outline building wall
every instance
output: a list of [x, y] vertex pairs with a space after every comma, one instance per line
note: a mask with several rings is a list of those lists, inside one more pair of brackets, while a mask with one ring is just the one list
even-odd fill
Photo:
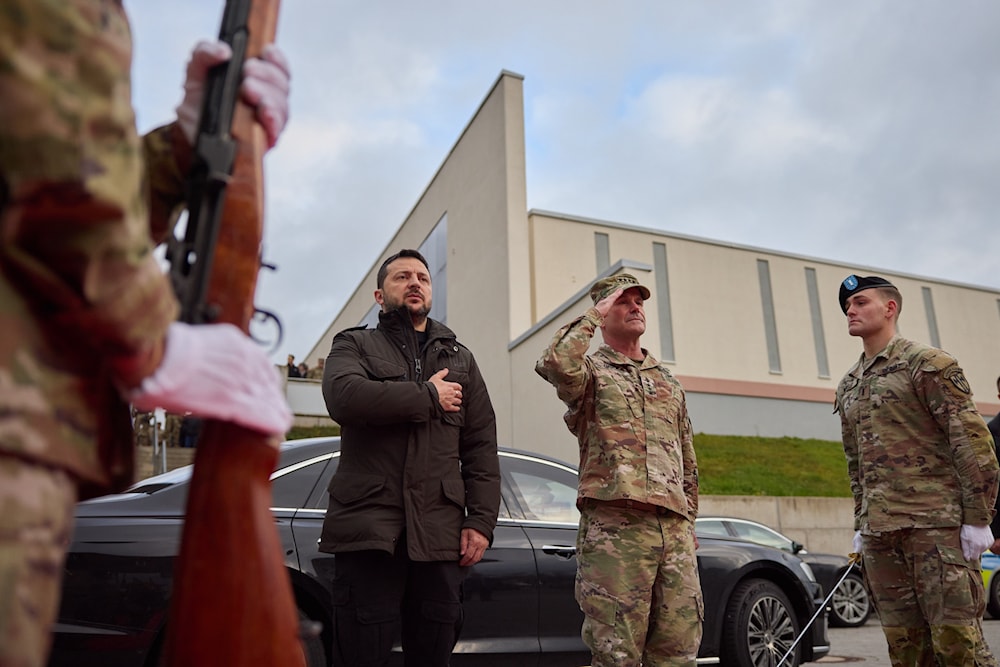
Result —
[[[525, 185], [522, 76], [503, 71], [413, 209], [340, 312], [307, 356], [327, 355], [336, 332], [357, 325], [372, 306], [377, 271], [383, 260], [402, 248], [417, 248], [440, 220], [447, 215], [448, 234], [447, 243], [447, 324], [475, 354], [493, 399], [503, 407], [512, 390], [505, 351], [515, 319], [518, 329], [528, 325], [530, 309], [522, 311], [520, 304], [529, 300], [527, 221]], [[498, 422], [501, 439], [507, 440], [509, 419]]]
[[[661, 334], [670, 334], [669, 366], [685, 387], [696, 432], [839, 439], [839, 422], [831, 410], [836, 383], [862, 352], [860, 342], [848, 335], [836, 296], [841, 281], [850, 273], [885, 276], [898, 286], [905, 297], [900, 324], [902, 335], [930, 343], [936, 330], [940, 346], [959, 357], [985, 416], [1000, 411], [994, 380], [1000, 372], [1000, 291], [871, 268], [553, 212], [527, 210], [526, 197], [522, 77], [504, 71], [493, 86], [411, 212], [307, 358], [327, 355], [335, 331], [358, 324], [372, 304], [376, 270], [385, 257], [403, 247], [418, 247], [444, 215], [448, 219], [447, 323], [475, 354], [483, 370], [497, 414], [500, 442], [575, 462], [578, 447], [561, 420], [564, 408], [551, 388], [534, 373], [534, 363], [557, 329], [591, 305], [586, 291], [599, 276], [625, 269], [650, 286], [669, 284], [669, 311], [656, 291], [647, 304], [647, 330], [642, 344], [662, 360]], [[760, 278], [764, 266], [770, 278], [776, 348], [770, 350]], [[666, 249], [666, 275], [657, 275], [656, 243]], [[807, 274], [816, 277], [816, 310], [812, 309]], [[598, 258], [597, 233], [607, 242], [607, 258]], [[923, 291], [930, 293], [935, 318], [929, 319]], [[661, 317], [669, 314], [669, 331], [661, 331]]]

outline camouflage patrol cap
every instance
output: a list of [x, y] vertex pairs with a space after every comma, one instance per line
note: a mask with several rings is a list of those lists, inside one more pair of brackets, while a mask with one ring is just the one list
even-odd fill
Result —
[[639, 283], [637, 279], [630, 274], [624, 273], [620, 273], [615, 275], [604, 278], [594, 283], [589, 292], [590, 296], [595, 304], [609, 295], [619, 288], [626, 290], [633, 287], [638, 288], [644, 300], [649, 299], [650, 295], [649, 289]]
[[884, 278], [873, 276], [862, 277], [852, 274], [842, 282], [839, 292], [839, 302], [843, 312], [846, 314], [847, 310], [847, 301], [850, 296], [864, 290], [879, 287], [896, 287]]

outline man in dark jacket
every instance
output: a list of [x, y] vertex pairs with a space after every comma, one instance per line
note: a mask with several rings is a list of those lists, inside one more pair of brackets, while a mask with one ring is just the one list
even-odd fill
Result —
[[416, 250], [403, 250], [387, 259], [379, 269], [374, 297], [382, 309], [377, 329], [351, 328], [336, 335], [323, 372], [323, 394], [331, 417], [341, 426], [341, 455], [338, 469], [329, 486], [330, 498], [319, 549], [337, 555], [334, 579], [333, 664], [337, 666], [385, 665], [400, 633], [406, 666], [446, 667], [462, 626], [461, 584], [470, 566], [479, 561], [492, 540], [501, 497], [495, 416], [487, 390], [473, 355], [446, 326], [429, 318], [433, 289], [426, 260]]

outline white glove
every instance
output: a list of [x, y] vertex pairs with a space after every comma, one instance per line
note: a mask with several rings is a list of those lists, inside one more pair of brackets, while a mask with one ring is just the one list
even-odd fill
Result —
[[268, 434], [284, 435], [292, 424], [292, 414], [285, 398], [278, 372], [259, 346], [235, 326], [228, 324], [201, 325], [197, 326], [174, 322], [168, 328], [163, 359], [156, 371], [125, 397], [140, 411], [151, 411], [158, 407], [174, 413], [190, 412], [201, 416], [235, 423]]
[[[290, 71], [287, 60], [277, 46], [271, 44], [264, 48], [260, 57], [246, 60], [242, 68], [241, 99], [255, 109], [255, 116], [266, 132], [269, 148], [275, 145], [287, 121], [289, 114]], [[194, 144], [203, 103], [206, 78], [209, 69], [230, 59], [232, 55], [230, 46], [222, 41], [209, 42], [203, 41], [197, 44], [187, 65], [184, 98], [176, 110], [178, 122], [189, 143]]]
[[984, 552], [992, 546], [995, 541], [989, 526], [982, 526], [962, 525], [960, 531], [960, 540], [964, 556], [968, 560], [978, 560]]
[[853, 548], [853, 553], [861, 554], [863, 547], [863, 539], [860, 531], [856, 531], [854, 535], [852, 544]]
[[244, 64], [242, 72], [241, 97], [248, 104], [255, 108], [256, 119], [264, 127], [268, 140], [268, 148], [274, 147], [289, 117], [290, 69], [286, 57], [273, 43], [263, 49], [259, 58], [248, 59]]

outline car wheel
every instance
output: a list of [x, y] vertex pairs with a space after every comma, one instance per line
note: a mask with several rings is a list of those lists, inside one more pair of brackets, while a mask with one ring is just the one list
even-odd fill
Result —
[[[723, 631], [723, 664], [741, 667], [774, 667], [785, 656], [794, 644], [799, 632], [799, 622], [787, 597], [777, 585], [767, 580], [752, 579], [742, 583], [735, 589], [727, 607]], [[800, 663], [801, 646], [796, 646], [792, 655], [782, 664], [793, 667]]]
[[858, 627], [866, 623], [871, 613], [871, 605], [868, 593], [861, 576], [852, 571], [840, 584], [835, 591], [831, 599], [829, 622], [832, 627]]
[[990, 583], [989, 591], [987, 591], [987, 610], [994, 619], [1000, 619], [1000, 572], [995, 572], [991, 578]]

